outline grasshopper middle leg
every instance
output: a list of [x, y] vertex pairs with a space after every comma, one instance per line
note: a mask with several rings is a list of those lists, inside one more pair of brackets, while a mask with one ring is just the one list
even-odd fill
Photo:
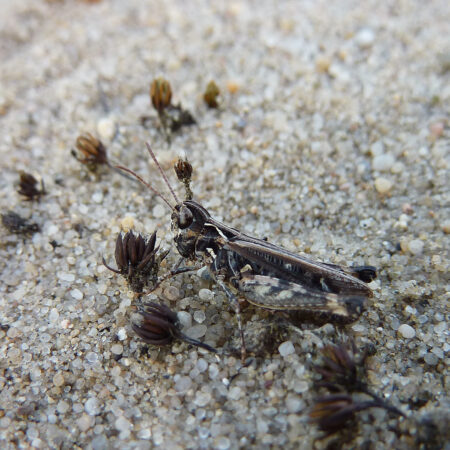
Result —
[[235, 312], [238, 324], [239, 334], [240, 332], [241, 346], [241, 360], [244, 365], [246, 356], [246, 350], [244, 334], [240, 305], [239, 301], [233, 293], [226, 285], [223, 281], [220, 276], [216, 276], [216, 281], [218, 285], [222, 288]]

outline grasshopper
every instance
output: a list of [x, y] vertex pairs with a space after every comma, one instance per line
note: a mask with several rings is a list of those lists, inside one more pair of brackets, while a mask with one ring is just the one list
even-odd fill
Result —
[[[370, 266], [344, 267], [327, 263], [317, 262], [291, 252], [270, 242], [247, 235], [214, 219], [205, 207], [193, 199], [188, 183], [185, 179], [187, 199], [180, 203], [167, 178], [148, 143], [148, 150], [176, 202], [175, 207], [161, 194], [131, 170], [121, 166], [117, 167], [134, 176], [163, 200], [172, 209], [171, 222], [175, 245], [181, 258], [176, 267], [184, 260], [198, 261], [207, 266], [212, 276], [224, 292], [236, 313], [241, 341], [241, 356], [244, 361], [246, 352], [240, 309], [239, 297], [258, 307], [276, 311], [299, 311], [328, 316], [332, 321], [351, 322], [361, 314], [366, 298], [374, 295], [367, 284], [376, 278], [376, 269]], [[167, 278], [177, 273], [185, 272], [184, 268], [171, 271]]]

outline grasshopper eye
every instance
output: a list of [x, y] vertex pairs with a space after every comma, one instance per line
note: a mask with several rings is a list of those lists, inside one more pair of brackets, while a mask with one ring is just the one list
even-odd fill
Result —
[[193, 215], [191, 211], [187, 208], [186, 207], [182, 207], [179, 213], [178, 220], [178, 226], [180, 229], [184, 229], [188, 227], [192, 224], [193, 220]]

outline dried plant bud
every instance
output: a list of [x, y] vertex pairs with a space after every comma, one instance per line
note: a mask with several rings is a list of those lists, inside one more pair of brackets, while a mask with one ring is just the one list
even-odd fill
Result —
[[382, 408], [397, 415], [404, 416], [402, 412], [396, 408], [388, 404], [378, 397], [373, 396], [373, 400], [361, 401], [355, 401], [351, 395], [345, 394], [331, 394], [331, 395], [319, 397], [315, 400], [315, 404], [309, 415], [311, 422], [315, 422], [321, 430], [327, 432], [328, 435], [336, 432], [342, 430], [349, 421], [355, 418], [355, 413], [372, 407]]
[[330, 434], [339, 431], [349, 421], [353, 419], [356, 412], [369, 407], [372, 406], [372, 402], [355, 403], [350, 395], [342, 394], [336, 394], [317, 398], [314, 407], [309, 413], [310, 421], [317, 423], [320, 429]]
[[217, 99], [220, 94], [220, 91], [218, 87], [214, 81], [210, 81], [207, 86], [203, 97], [206, 104], [211, 108], [217, 108], [219, 105]]
[[186, 160], [178, 159], [174, 166], [174, 169], [179, 180], [185, 185], [186, 195], [186, 199], [188, 200], [192, 199], [193, 195], [192, 191], [190, 187], [191, 178], [193, 170], [192, 165]]
[[153, 107], [161, 114], [165, 108], [167, 108], [171, 103], [172, 96], [172, 92], [170, 84], [166, 79], [160, 77], [153, 80], [150, 87], [150, 96], [152, 103]]
[[44, 188], [44, 184], [41, 179], [40, 188], [39, 190], [37, 186], [38, 182], [34, 176], [28, 173], [22, 171], [20, 174], [19, 186], [18, 193], [24, 196], [29, 200], [34, 200], [35, 198], [39, 199], [43, 195], [46, 193]]
[[79, 136], [76, 140], [76, 147], [81, 155], [81, 157], [76, 154], [75, 150], [72, 150], [72, 154], [78, 161], [87, 166], [89, 170], [94, 171], [98, 165], [108, 164], [108, 161], [106, 149], [102, 142], [89, 133]]
[[138, 336], [142, 338], [147, 343], [154, 345], [161, 346], [170, 344], [175, 339], [179, 339], [191, 344], [205, 349], [212, 352], [217, 352], [213, 347], [191, 338], [183, 334], [180, 330], [176, 313], [171, 310], [165, 305], [154, 303], [153, 302], [144, 305], [139, 311], [140, 317], [138, 322], [132, 322], [131, 326]]
[[176, 163], [175, 162], [174, 169], [179, 180], [183, 182], [187, 179], [191, 179], [192, 174], [193, 170], [192, 165], [186, 160], [182, 160], [180, 157]]
[[315, 366], [315, 370], [322, 375], [322, 382], [318, 383], [319, 386], [326, 387], [333, 391], [338, 391], [344, 388], [351, 392], [354, 391], [363, 391], [367, 388], [364, 381], [365, 375], [364, 362], [366, 354], [360, 354], [358, 356], [355, 344], [351, 341], [351, 351], [344, 344], [334, 345], [329, 345], [324, 348], [322, 352], [322, 365]]
[[140, 318], [140, 322], [132, 322], [132, 327], [136, 334], [140, 337], [147, 343], [160, 346], [170, 344], [178, 333], [179, 331], [176, 325], [177, 321], [177, 315], [166, 306], [154, 303], [149, 303], [139, 310]]
[[195, 119], [189, 111], [185, 110], [179, 105], [172, 105], [172, 90], [170, 84], [166, 79], [160, 77], [153, 80], [150, 87], [150, 96], [153, 106], [158, 113], [159, 119], [161, 123], [163, 132], [169, 145], [171, 141], [170, 132], [174, 132], [186, 125], [191, 125], [196, 123]]
[[[357, 411], [373, 407], [383, 408], [398, 415], [405, 416], [400, 410], [390, 405], [380, 398], [369, 389], [365, 381], [365, 370], [364, 363], [367, 353], [358, 353], [354, 342], [350, 342], [351, 350], [344, 344], [326, 346], [322, 353], [322, 365], [314, 367], [315, 371], [322, 375], [322, 381], [316, 385], [329, 389], [336, 394], [317, 398], [315, 405], [309, 415], [312, 422], [316, 422], [322, 430], [330, 434], [340, 430], [346, 422], [352, 419]], [[355, 401], [349, 393], [358, 392], [371, 397], [371, 401]]]
[[2, 219], [2, 223], [11, 233], [20, 234], [31, 234], [40, 230], [40, 228], [36, 223], [31, 223], [27, 220], [16, 213], [12, 211], [9, 211], [1, 215]]
[[103, 258], [104, 265], [109, 269], [124, 276], [132, 290], [137, 293], [142, 293], [144, 286], [157, 283], [159, 266], [167, 255], [168, 251], [158, 254], [159, 246], [155, 248], [156, 238], [156, 231], [151, 235], [149, 239], [145, 239], [141, 234], [135, 235], [131, 230], [124, 235], [121, 232], [116, 239], [115, 258], [118, 269], [114, 269], [107, 265]]

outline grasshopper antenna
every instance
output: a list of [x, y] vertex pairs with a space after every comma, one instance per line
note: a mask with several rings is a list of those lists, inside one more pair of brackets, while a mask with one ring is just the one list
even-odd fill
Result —
[[148, 151], [159, 170], [163, 178], [169, 189], [175, 200], [177, 205], [180, 203], [166, 176], [154, 154], [152, 150], [150, 145], [147, 142], [146, 144]]
[[[169, 202], [163, 195], [144, 180], [137, 174], [133, 171], [132, 170], [120, 165], [116, 165], [115, 168], [128, 173], [138, 180], [140, 182], [158, 196], [168, 205], [171, 210], [174, 210], [174, 208]], [[178, 201], [175, 195], [175, 199]]]

